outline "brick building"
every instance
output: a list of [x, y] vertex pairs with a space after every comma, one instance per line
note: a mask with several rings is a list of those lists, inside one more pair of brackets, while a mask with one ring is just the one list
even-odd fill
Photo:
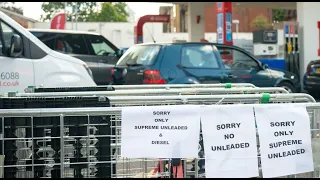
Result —
[[[233, 6], [232, 15], [232, 19], [235, 20], [239, 20], [239, 32], [253, 32], [255, 29], [251, 24], [255, 17], [261, 15], [265, 16], [268, 20], [269, 23], [272, 23], [272, 9], [266, 8], [249, 8]], [[217, 27], [216, 18], [216, 9], [215, 4], [212, 6], [206, 7], [205, 10], [205, 32], [216, 32]], [[233, 27], [233, 32], [237, 31], [235, 26], [231, 26]]]
[[0, 12], [1, 11], [13, 19], [17, 22], [22, 26], [25, 28], [33, 28], [34, 23], [38, 21], [35, 20], [22, 15], [8, 10], [3, 8], [0, 8]]
[[[266, 8], [251, 8], [239, 7], [234, 5], [232, 14], [233, 16], [233, 20], [239, 20], [239, 32], [251, 32], [255, 30], [255, 28], [251, 26], [251, 22], [253, 21], [256, 16], [262, 15], [266, 17], [269, 23], [272, 23], [272, 9]], [[159, 14], [171, 14], [171, 20], [170, 25], [164, 25], [164, 32], [187, 32], [187, 27], [188, 27], [187, 23], [188, 9], [186, 5], [177, 4], [169, 8], [168, 6], [160, 7]], [[216, 32], [216, 14], [215, 3], [211, 3], [213, 4], [205, 7], [205, 32]], [[234, 33], [236, 28], [237, 27], [233, 26]]]

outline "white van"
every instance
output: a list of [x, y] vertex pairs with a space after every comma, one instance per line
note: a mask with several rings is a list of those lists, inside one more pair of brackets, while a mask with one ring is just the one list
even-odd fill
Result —
[[91, 69], [82, 61], [78, 59], [52, 50], [27, 30], [2, 12], [0, 12], [0, 95], [12, 91], [23, 92], [27, 86], [61, 87], [80, 86], [96, 86], [95, 82], [93, 81]]

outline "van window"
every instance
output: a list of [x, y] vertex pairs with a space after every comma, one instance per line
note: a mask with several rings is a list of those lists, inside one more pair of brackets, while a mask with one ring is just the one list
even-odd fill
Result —
[[139, 46], [134, 46], [128, 49], [125, 53], [119, 60], [117, 64], [117, 65], [121, 66], [126, 65], [152, 65], [154, 62], [161, 48], [161, 46], [159, 45], [137, 45]]
[[11, 44], [11, 39], [14, 34], [20, 36], [17, 32], [6, 24], [2, 22], [1, 21], [1, 26], [2, 30], [1, 35], [3, 37], [4, 43], [4, 45], [2, 41], [0, 41], [1, 48], [0, 55], [2, 56], [6, 54], [5, 51], [6, 51], [10, 48]]
[[91, 47], [93, 50], [94, 55], [103, 56], [107, 55], [111, 53], [112, 54], [116, 54], [116, 51], [111, 48], [109, 44], [110, 44], [103, 36], [93, 35], [86, 35], [86, 37], [88, 41], [89, 47]]
[[87, 46], [83, 37], [83, 35], [75, 34], [68, 34], [58, 33], [57, 36], [56, 40], [56, 44], [54, 50], [68, 54], [89, 54]]

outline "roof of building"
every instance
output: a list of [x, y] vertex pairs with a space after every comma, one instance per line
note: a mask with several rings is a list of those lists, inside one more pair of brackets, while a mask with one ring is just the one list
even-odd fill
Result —
[[4, 12], [5, 14], [9, 14], [20, 17], [21, 18], [25, 19], [32, 22], [39, 22], [37, 20], [27, 17], [15, 12], [13, 12], [9, 10], [2, 8], [0, 8], [0, 11]]

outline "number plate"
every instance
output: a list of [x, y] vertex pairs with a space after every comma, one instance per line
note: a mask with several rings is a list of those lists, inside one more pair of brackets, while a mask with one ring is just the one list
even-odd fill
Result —
[[316, 70], [316, 74], [320, 74], [320, 68], [317, 68]]

